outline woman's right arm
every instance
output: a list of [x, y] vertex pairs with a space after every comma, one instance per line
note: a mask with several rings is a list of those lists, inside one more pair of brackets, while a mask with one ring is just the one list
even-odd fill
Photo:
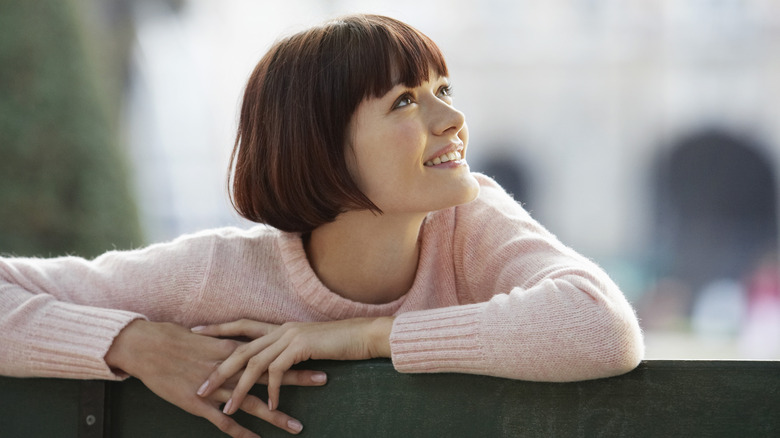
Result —
[[[57, 269], [48, 268], [58, 263], [53, 260], [21, 259], [0, 259], [0, 332], [4, 334], [0, 340], [0, 375], [20, 377], [51, 377], [81, 379], [117, 379], [121, 377], [113, 372], [103, 359], [114, 339], [124, 327], [135, 320], [145, 318], [141, 313], [118, 309], [97, 307], [68, 301], [67, 289], [58, 285], [59, 273], [73, 263], [65, 259]], [[58, 297], [57, 292], [66, 296]], [[67, 282], [78, 282], [74, 279]]]
[[[187, 309], [199, 297], [214, 239], [185, 239], [171, 244], [154, 245], [142, 250], [106, 253], [91, 262], [74, 256], [51, 259], [0, 258], [0, 329], [4, 335], [0, 340], [0, 375], [85, 379], [116, 379], [131, 375], [140, 379], [156, 394], [189, 412], [206, 418], [231, 436], [256, 436], [217, 409], [232, 386], [230, 382], [210, 399], [197, 398], [196, 391], [217, 364], [229, 356], [238, 344], [232, 341], [196, 335], [186, 328]], [[241, 406], [245, 411], [291, 432], [295, 432], [296, 421], [283, 413], [269, 411], [262, 401], [253, 397]], [[325, 384], [319, 372], [298, 372], [285, 377], [285, 383], [311, 386]]]
[[131, 251], [110, 251], [91, 261], [76, 257], [62, 257], [46, 259], [30, 258], [0, 258], [0, 337], [0, 374], [24, 377], [29, 376], [86, 379], [117, 379], [124, 375], [114, 373], [103, 359], [115, 338], [131, 322], [141, 319], [185, 323], [189, 303], [198, 297], [210, 258], [213, 239], [190, 238]]

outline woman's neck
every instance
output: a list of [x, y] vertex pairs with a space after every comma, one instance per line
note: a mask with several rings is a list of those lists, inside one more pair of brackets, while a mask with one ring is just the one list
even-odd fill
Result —
[[346, 298], [354, 301], [375, 304], [391, 302], [406, 293], [414, 283], [419, 256], [419, 235], [425, 214], [405, 215], [378, 215], [366, 210], [343, 213], [333, 222], [321, 226], [313, 230], [305, 246], [309, 262], [322, 283], [331, 290]]

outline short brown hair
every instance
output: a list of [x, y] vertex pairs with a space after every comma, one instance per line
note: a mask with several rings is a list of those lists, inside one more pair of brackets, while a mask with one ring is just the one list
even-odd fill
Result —
[[427, 80], [431, 69], [443, 77], [448, 75], [446, 63], [439, 49], [431, 39], [410, 26], [391, 18], [373, 15], [351, 15], [334, 20], [283, 39], [276, 43], [259, 62], [248, 81], [243, 98], [236, 140], [231, 157], [232, 183], [231, 200], [238, 213], [251, 221], [265, 223], [285, 231], [308, 232], [320, 225], [334, 220], [338, 214], [351, 209], [369, 209], [382, 213], [357, 187], [348, 170], [345, 154], [348, 124], [359, 103], [365, 98], [382, 96], [398, 83], [414, 87]]

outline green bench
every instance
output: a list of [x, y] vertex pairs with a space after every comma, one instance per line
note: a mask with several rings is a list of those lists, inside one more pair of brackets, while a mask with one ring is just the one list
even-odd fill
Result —
[[[323, 387], [307, 388], [283, 387], [280, 408], [305, 424], [301, 436], [329, 437], [780, 437], [780, 362], [738, 361], [644, 361], [637, 369], [625, 375], [606, 379], [569, 383], [540, 383], [458, 374], [398, 374], [387, 359], [358, 362], [319, 361], [306, 363], [308, 368], [326, 370], [330, 381]], [[158, 398], [134, 378], [123, 382], [75, 381], [55, 379], [23, 379], [0, 377], [0, 438], [58, 437], [169, 438], [222, 437], [221, 433], [204, 419], [194, 417]], [[240, 412], [238, 420], [264, 437], [292, 436]], [[254, 392], [262, 397], [264, 387], [258, 386]]]

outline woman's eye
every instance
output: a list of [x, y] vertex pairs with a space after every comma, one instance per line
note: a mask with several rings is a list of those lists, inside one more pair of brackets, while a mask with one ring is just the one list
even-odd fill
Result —
[[412, 97], [408, 94], [403, 95], [397, 99], [393, 107], [394, 109], [397, 108], [403, 107], [409, 105], [413, 103], [413, 101]]
[[444, 85], [446, 86], [442, 86], [439, 90], [439, 95], [443, 97], [452, 97], [453, 91], [452, 86], [450, 85]]

